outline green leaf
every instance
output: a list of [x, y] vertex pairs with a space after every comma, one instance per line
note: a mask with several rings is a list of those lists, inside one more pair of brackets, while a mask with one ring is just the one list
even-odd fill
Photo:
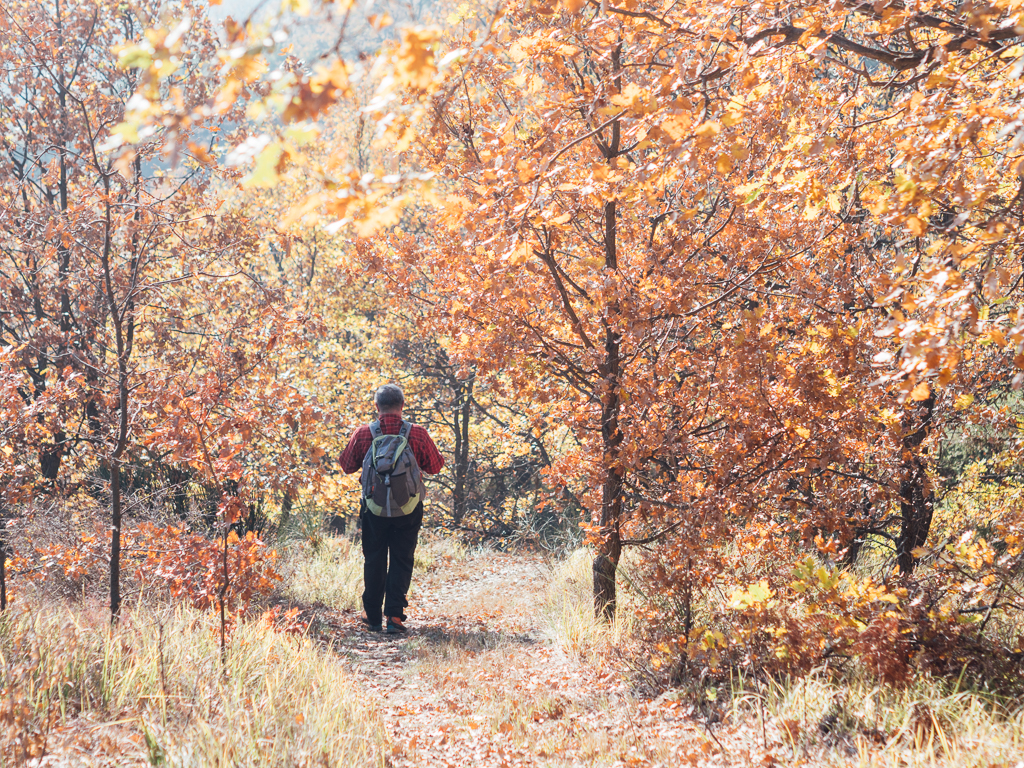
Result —
[[119, 52], [118, 67], [122, 69], [143, 68], [148, 68], [153, 62], [152, 51], [147, 44], [127, 46], [122, 47]]
[[283, 151], [283, 147], [280, 142], [273, 142], [264, 148], [256, 158], [256, 165], [254, 169], [243, 181], [243, 186], [250, 188], [269, 188], [275, 185], [280, 177], [278, 169]]

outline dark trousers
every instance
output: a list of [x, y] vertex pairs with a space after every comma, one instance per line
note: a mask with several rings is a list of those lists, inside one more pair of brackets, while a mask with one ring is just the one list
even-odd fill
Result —
[[411, 514], [396, 518], [385, 518], [374, 515], [363, 507], [361, 511], [362, 535], [362, 549], [364, 556], [364, 589], [362, 600], [367, 620], [373, 623], [382, 621], [382, 600], [383, 604], [383, 616], [406, 618], [404, 610], [408, 603], [406, 599], [413, 571], [414, 555], [423, 518], [423, 506], [421, 502]]

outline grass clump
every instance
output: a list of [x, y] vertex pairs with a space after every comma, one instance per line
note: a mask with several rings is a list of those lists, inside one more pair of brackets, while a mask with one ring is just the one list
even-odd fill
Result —
[[418, 543], [414, 558], [414, 572], [425, 573], [440, 567], [461, 563], [467, 560], [470, 553], [465, 543], [455, 537], [427, 529], [421, 529]]
[[[301, 605], [319, 605], [338, 610], [360, 610], [363, 585], [363, 556], [359, 540], [343, 536], [327, 537], [290, 544], [284, 567], [283, 591], [286, 598]], [[468, 555], [465, 547], [455, 539], [436, 535], [423, 530], [415, 554], [414, 567], [416, 573], [423, 574], [440, 567], [464, 561]]]
[[922, 677], [902, 689], [866, 680], [833, 679], [823, 674], [811, 674], [793, 681], [770, 681], [762, 686], [740, 685], [730, 693], [728, 719], [734, 722], [758, 722], [765, 717], [764, 735], [769, 742], [778, 741], [788, 746], [794, 756], [846, 754], [858, 765], [884, 765], [1015, 766], [1024, 745], [1024, 707], [981, 690], [958, 690], [942, 680]]
[[361, 605], [360, 599], [363, 586], [363, 557], [358, 543], [343, 537], [325, 537], [315, 545], [307, 544], [292, 547], [289, 551], [289, 565], [285, 580], [285, 592], [290, 599], [308, 605], [320, 604], [341, 610], [354, 609]]
[[33, 607], [5, 618], [0, 633], [0, 681], [3, 691], [1, 762], [18, 765], [29, 759], [86, 752], [100, 764], [129, 764], [282, 766], [323, 765], [382, 766], [389, 738], [373, 708], [362, 698], [339, 661], [302, 636], [275, 631], [266, 621], [247, 621], [236, 625], [225, 659], [220, 656], [216, 619], [211, 613], [183, 607], [158, 611], [128, 610], [114, 629], [101, 609]]
[[632, 636], [635, 628], [631, 606], [634, 599], [629, 590], [622, 587], [629, 583], [624, 576], [626, 566], [619, 566], [620, 583], [618, 591], [619, 605], [614, 618], [609, 622], [595, 615], [593, 590], [592, 564], [594, 556], [592, 550], [582, 547], [554, 567], [541, 612], [543, 630], [548, 640], [556, 643], [573, 656], [583, 659], [616, 646]]

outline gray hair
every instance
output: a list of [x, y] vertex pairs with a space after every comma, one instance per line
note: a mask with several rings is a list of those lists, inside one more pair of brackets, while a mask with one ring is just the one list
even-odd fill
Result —
[[386, 384], [379, 387], [376, 391], [374, 401], [379, 412], [392, 412], [401, 408], [404, 404], [404, 396], [400, 387], [394, 384]]

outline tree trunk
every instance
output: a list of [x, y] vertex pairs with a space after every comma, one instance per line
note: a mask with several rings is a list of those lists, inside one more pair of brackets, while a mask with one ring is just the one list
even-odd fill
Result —
[[110, 463], [110, 482], [112, 513], [111, 520], [111, 539], [109, 585], [111, 618], [114, 622], [119, 616], [121, 604], [121, 598], [119, 578], [120, 569], [122, 509], [120, 478], [120, 457], [114, 456]]
[[[62, 340], [58, 347], [55, 362], [56, 371], [61, 372], [71, 363], [70, 351], [67, 346], [67, 341], [73, 330], [70, 297], [67, 288], [70, 275], [71, 248], [63, 238], [57, 250], [58, 262], [60, 315], [59, 324]], [[62, 218], [67, 215], [69, 204], [69, 188], [67, 146], [69, 136], [67, 100], [67, 85], [64, 80], [63, 60], [57, 71], [57, 89], [61, 120], [59, 155], [59, 180], [58, 189], [60, 212]], [[41, 475], [53, 484], [57, 479], [67, 437], [63, 430], [58, 430], [54, 437], [54, 445], [40, 451]], [[58, 34], [58, 51], [64, 51], [64, 42], [61, 4], [58, 0], [55, 5]]]
[[222, 583], [219, 596], [220, 640], [220, 646], [222, 667], [226, 665], [227, 658], [226, 653], [226, 598], [229, 586], [228, 533], [231, 527], [229, 521], [225, 519], [222, 543]]
[[121, 318], [117, 318], [115, 322], [116, 338], [118, 342], [118, 385], [119, 395], [118, 399], [119, 415], [117, 436], [110, 463], [110, 483], [112, 512], [111, 523], [110, 576], [110, 605], [112, 621], [116, 621], [120, 614], [121, 598], [119, 578], [120, 574], [121, 530], [123, 511], [121, 492], [121, 459], [127, 443], [129, 393], [128, 382], [127, 355], [122, 345]]
[[471, 415], [473, 386], [475, 377], [471, 375], [468, 379], [458, 382], [456, 390], [456, 407], [454, 415], [454, 433], [455, 437], [453, 471], [454, 486], [452, 493], [452, 513], [454, 524], [460, 526], [468, 510], [469, 500], [467, 490], [469, 467], [469, 424]]
[[[603, 487], [598, 550], [593, 566], [595, 613], [600, 617], [613, 618], [617, 605], [616, 574], [621, 552], [620, 524], [622, 512], [622, 474], [617, 460], [622, 437], [619, 427], [620, 397], [619, 388], [620, 360], [620, 337], [606, 318], [605, 333], [604, 388], [602, 394], [601, 429], [605, 476]], [[605, 226], [606, 268], [613, 270], [617, 268], [615, 245], [616, 203], [612, 201], [605, 205]]]
[[278, 529], [281, 530], [287, 525], [290, 520], [292, 508], [294, 503], [291, 494], [287, 491], [285, 491], [283, 496], [279, 518]]
[[[901, 574], [907, 575], [913, 572], [916, 562], [913, 551], [925, 544], [930, 528], [934, 506], [934, 492], [926, 471], [926, 461], [917, 451], [927, 435], [931, 426], [936, 397], [932, 393], [918, 408], [909, 410], [904, 421], [904, 430], [913, 430], [905, 433], [903, 440], [903, 456], [901, 470], [900, 498], [901, 528], [896, 544], [897, 563]], [[921, 421], [915, 425], [913, 419], [919, 416]]]
[[1, 514], [4, 510], [4, 504], [0, 501], [0, 611], [6, 611], [8, 604], [7, 598], [6, 577], [6, 562], [8, 555], [7, 518], [6, 514]]
[[120, 582], [121, 525], [123, 513], [121, 493], [121, 465], [128, 438], [130, 390], [128, 384], [129, 375], [128, 364], [132, 349], [134, 322], [131, 302], [125, 302], [125, 309], [121, 309], [115, 293], [111, 267], [112, 249], [112, 231], [110, 191], [110, 175], [103, 178], [107, 195], [104, 245], [101, 256], [105, 293], [115, 338], [115, 349], [117, 362], [118, 418], [117, 430], [110, 461], [111, 519], [110, 574], [110, 599], [111, 621], [117, 621], [121, 606]]
[[54, 436], [54, 443], [51, 445], [44, 445], [39, 452], [40, 471], [43, 478], [52, 484], [57, 480], [63, 455], [64, 447], [66, 440], [66, 435], [63, 430], [59, 430]]
[[190, 478], [188, 474], [178, 466], [170, 466], [167, 471], [167, 479], [170, 487], [172, 508], [177, 518], [182, 521], [186, 521], [188, 517], [188, 504], [187, 485]]
[[[619, 307], [614, 299], [604, 317], [604, 345], [601, 422], [602, 451], [605, 477], [602, 489], [602, 503], [600, 517], [600, 536], [597, 553], [593, 566], [593, 585], [596, 616], [608, 619], [614, 617], [617, 605], [616, 575], [621, 553], [620, 525], [622, 516], [623, 488], [622, 470], [619, 461], [619, 452], [622, 436], [619, 427], [620, 401], [620, 335], [617, 330]], [[604, 204], [604, 268], [609, 273], [617, 273], [617, 201], [613, 198]], [[597, 144], [611, 165], [620, 152], [621, 132], [619, 121], [615, 121], [611, 127], [611, 136], [607, 145]], [[621, 44], [612, 51], [613, 93], [621, 91]]]

